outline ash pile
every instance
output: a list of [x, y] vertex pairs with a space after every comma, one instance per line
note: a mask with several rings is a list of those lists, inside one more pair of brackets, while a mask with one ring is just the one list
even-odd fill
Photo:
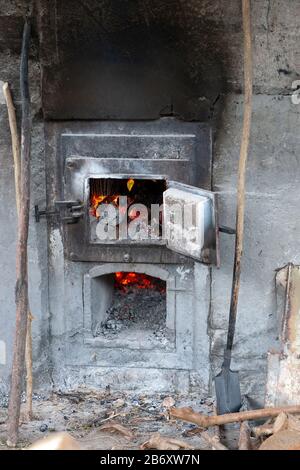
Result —
[[170, 341], [172, 334], [166, 327], [166, 292], [161, 292], [154, 289], [143, 289], [133, 286], [124, 290], [115, 290], [112, 305], [107, 311], [106, 321], [96, 326], [94, 336], [103, 336], [107, 338], [112, 338], [128, 329], [135, 330], [146, 331], [152, 335], [154, 339], [161, 341], [162, 343]]

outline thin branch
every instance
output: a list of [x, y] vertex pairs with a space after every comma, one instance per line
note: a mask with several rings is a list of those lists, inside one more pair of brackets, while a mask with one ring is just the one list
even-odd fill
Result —
[[[29, 422], [32, 418], [33, 414], [32, 409], [33, 385], [33, 371], [32, 348], [32, 321], [34, 317], [31, 312], [29, 307], [27, 319], [26, 342], [25, 358], [26, 370], [26, 417]], [[29, 305], [29, 299], [28, 301], [28, 307]]]
[[24, 26], [20, 70], [20, 82], [22, 106], [21, 149], [21, 197], [16, 259], [16, 287], [15, 291], [16, 301], [16, 326], [14, 344], [13, 363], [11, 377], [11, 386], [8, 413], [8, 445], [13, 446], [17, 445], [21, 402], [22, 384], [24, 369], [27, 325], [27, 320], [29, 308], [28, 295], [28, 255], [27, 251], [28, 237], [30, 202], [30, 158], [31, 136], [31, 119], [30, 98], [28, 80], [28, 62], [30, 38], [30, 24], [26, 21]]
[[214, 415], [210, 416], [195, 412], [190, 408], [174, 408], [170, 409], [169, 413], [171, 417], [179, 419], [196, 424], [197, 425], [202, 428], [208, 428], [212, 426], [219, 426], [232, 423], [254, 420], [265, 418], [277, 417], [282, 412], [289, 414], [300, 414], [300, 404], [295, 406], [292, 406], [262, 409], [221, 415]]
[[240, 288], [241, 260], [243, 252], [244, 227], [245, 207], [245, 192], [246, 170], [250, 137], [252, 112], [252, 96], [253, 92], [252, 65], [252, 50], [251, 27], [251, 15], [250, 0], [242, 0], [244, 40], [244, 76], [245, 88], [243, 128], [239, 162], [238, 177], [237, 202], [236, 227], [235, 255], [234, 264], [232, 285], [229, 321], [231, 326], [228, 330], [227, 344], [226, 349], [230, 351], [232, 350], [237, 312], [239, 292]]
[[15, 186], [16, 200], [17, 212], [19, 218], [20, 208], [20, 184], [21, 180], [20, 175], [21, 171], [20, 154], [20, 142], [18, 130], [17, 125], [16, 115], [11, 92], [8, 83], [4, 83], [3, 88], [3, 92], [6, 102], [8, 113], [12, 144], [12, 149], [14, 165]]
[[[11, 133], [12, 149], [14, 165], [15, 187], [15, 192], [18, 220], [19, 222], [21, 199], [21, 169], [20, 140], [17, 125], [16, 113], [10, 88], [8, 83], [4, 83], [3, 88], [3, 92], [6, 102], [8, 112], [10, 131]], [[25, 352], [26, 360], [26, 404], [27, 408], [26, 413], [28, 421], [32, 419], [32, 406], [33, 384], [32, 350], [32, 338], [31, 325], [33, 318], [29, 307], [26, 340], [26, 354]]]

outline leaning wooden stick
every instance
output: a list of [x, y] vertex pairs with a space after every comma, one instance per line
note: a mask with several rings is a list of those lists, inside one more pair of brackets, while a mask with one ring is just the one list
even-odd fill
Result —
[[250, 421], [265, 418], [277, 417], [280, 413], [284, 412], [288, 414], [300, 414], [300, 405], [292, 406], [273, 408], [268, 408], [237, 413], [233, 413], [221, 415], [212, 415], [210, 416], [198, 413], [190, 408], [173, 408], [168, 411], [171, 417], [183, 420], [197, 425], [202, 428], [208, 428], [212, 426], [219, 426], [236, 422]]
[[[3, 92], [6, 102], [8, 113], [11, 136], [14, 167], [15, 185], [16, 203], [18, 218], [19, 221], [21, 199], [21, 191], [20, 187], [21, 179], [21, 166], [20, 143], [15, 109], [10, 88], [7, 82], [3, 84]], [[26, 346], [25, 360], [26, 364], [26, 413], [28, 421], [32, 419], [32, 406], [33, 384], [32, 357], [32, 335], [31, 326], [33, 318], [29, 308], [27, 323]]]
[[215, 386], [218, 414], [222, 414], [239, 410], [242, 403], [239, 380], [237, 372], [231, 370], [232, 353], [234, 342], [238, 309], [238, 303], [240, 287], [241, 271], [241, 263], [243, 251], [244, 234], [245, 200], [246, 164], [247, 163], [251, 126], [252, 104], [252, 52], [251, 29], [251, 9], [250, 0], [242, 0], [242, 9], [244, 40], [244, 108], [243, 127], [238, 170], [237, 198], [236, 219], [236, 227], [235, 250], [229, 315], [227, 337], [222, 367], [220, 372], [215, 378]]
[[27, 320], [29, 307], [28, 296], [28, 256], [27, 252], [30, 200], [30, 157], [31, 135], [31, 120], [30, 99], [28, 81], [28, 61], [30, 37], [30, 24], [26, 21], [24, 26], [21, 59], [20, 74], [20, 82], [22, 105], [21, 148], [21, 182], [20, 189], [21, 197], [16, 260], [16, 326], [14, 344], [13, 361], [11, 379], [11, 387], [9, 400], [8, 417], [8, 437], [7, 441], [8, 445], [13, 446], [17, 445], [20, 413], [23, 374], [24, 370], [26, 340], [27, 328]]
[[13, 157], [14, 165], [15, 187], [16, 199], [17, 213], [19, 218], [20, 208], [20, 180], [21, 182], [20, 173], [21, 169], [20, 156], [20, 142], [17, 125], [16, 115], [12, 97], [10, 89], [8, 83], [4, 83], [3, 88], [3, 92], [7, 107], [8, 113], [9, 123], [11, 135]]
[[[243, 14], [244, 42], [244, 78], [245, 88], [243, 128], [238, 173], [237, 204], [235, 254], [233, 276], [231, 298], [230, 313], [236, 321], [240, 285], [241, 265], [241, 260], [243, 252], [244, 227], [245, 209], [245, 194], [246, 166], [247, 162], [251, 128], [252, 108], [253, 82], [252, 75], [252, 55], [251, 32], [251, 21], [250, 0], [242, 0]], [[227, 349], [231, 349], [233, 341], [234, 329], [228, 333], [227, 345]]]
[[28, 421], [32, 420], [33, 416], [32, 408], [33, 386], [33, 372], [32, 349], [32, 324], [33, 316], [29, 307], [27, 320], [26, 343], [25, 359], [26, 369], [26, 417]]

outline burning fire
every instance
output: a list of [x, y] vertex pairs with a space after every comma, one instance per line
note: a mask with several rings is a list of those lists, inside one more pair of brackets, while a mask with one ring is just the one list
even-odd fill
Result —
[[131, 191], [133, 187], [135, 182], [134, 179], [129, 179], [127, 182], [127, 187], [129, 192], [131, 192]]
[[[98, 218], [97, 211], [98, 206], [103, 203], [106, 204], [112, 204], [117, 208], [119, 205], [119, 199], [120, 195], [106, 195], [92, 194], [90, 200], [91, 207], [90, 212], [91, 215]], [[130, 193], [135, 183], [135, 180], [131, 178], [127, 180], [127, 188]], [[138, 216], [132, 216], [131, 219], [133, 219], [137, 217]], [[132, 201], [129, 197], [129, 203], [133, 202]]]
[[130, 287], [134, 287], [140, 289], [155, 289], [161, 292], [165, 292], [165, 283], [159, 279], [154, 278], [145, 274], [132, 272], [115, 272], [115, 286], [120, 289], [126, 290], [126, 288]]
[[100, 204], [103, 203], [108, 204], [112, 204], [118, 207], [119, 199], [120, 195], [112, 195], [108, 196], [100, 195], [95, 195], [95, 194], [91, 196], [91, 210], [90, 212], [92, 216], [97, 217], [98, 217], [97, 213], [97, 209]]

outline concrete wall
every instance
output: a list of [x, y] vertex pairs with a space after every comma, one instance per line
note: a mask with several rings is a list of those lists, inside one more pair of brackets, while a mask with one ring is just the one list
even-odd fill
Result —
[[[300, 251], [298, 242], [300, 226], [299, 189], [300, 178], [299, 141], [300, 106], [294, 105], [291, 98], [293, 80], [298, 79], [300, 74], [299, 35], [300, 1], [252, 1], [254, 34], [254, 82], [253, 117], [247, 177], [247, 188], [244, 254], [238, 315], [236, 345], [234, 349], [234, 367], [241, 371], [243, 391], [253, 397], [263, 397], [266, 374], [266, 352], [277, 345], [278, 321], [276, 314], [275, 270], [289, 262], [300, 263]], [[243, 112], [243, 96], [231, 92], [221, 97], [218, 107], [219, 114], [215, 121], [214, 166], [214, 190], [219, 194], [221, 224], [234, 225], [236, 202], [236, 181]], [[212, 271], [212, 307], [210, 325], [212, 335], [211, 352], [213, 371], [217, 370], [221, 363], [221, 355], [224, 344], [226, 321], [228, 317], [234, 242], [229, 236], [221, 235], [221, 269]], [[238, 64], [233, 60], [234, 69], [238, 76]], [[236, 83], [233, 74], [232, 79]]]
[[[267, 350], [276, 345], [277, 325], [274, 284], [274, 271], [289, 261], [300, 263], [299, 237], [300, 221], [298, 196], [300, 175], [298, 150], [299, 144], [300, 105], [291, 104], [292, 81], [300, 78], [299, 34], [300, 0], [252, 0], [253, 39], [254, 47], [254, 101], [253, 122], [247, 181], [246, 234], [236, 346], [234, 352], [234, 365], [241, 371], [243, 390], [252, 396], [263, 398]], [[186, 33], [174, 43], [175, 50], [184, 47], [188, 73], [198, 83], [213, 83], [209, 95], [205, 97], [205, 88], [194, 86], [193, 97], [189, 96], [189, 110], [182, 113], [188, 117], [211, 116], [214, 129], [214, 163], [213, 186], [220, 196], [220, 212], [221, 224], [234, 225], [236, 178], [243, 112], [241, 4], [240, 0], [185, 0], [167, 0], [163, 2], [146, 2], [149, 23], [156, 16]], [[15, 245], [16, 225], [12, 160], [6, 111], [0, 94], [0, 258], [1, 262], [0, 303], [0, 340], [6, 343], [6, 365], [0, 364], [0, 385], [6, 387], [10, 367], [14, 318]], [[47, 313], [47, 259], [46, 226], [44, 222], [37, 226], [31, 218], [30, 241], [31, 303], [34, 316], [34, 342], [37, 383], [47, 380], [47, 369], [51, 364], [51, 357], [47, 357], [49, 333], [49, 316], [56, 317], [56, 312]], [[228, 315], [233, 255], [233, 238], [221, 235], [221, 270], [212, 269], [211, 306], [209, 321], [209, 332], [211, 340], [212, 375], [220, 366]], [[49, 65], [60, 56], [58, 48], [47, 49], [40, 35], [41, 49], [35, 31], [31, 57], [31, 83], [33, 107], [33, 134], [32, 157], [33, 161], [32, 202], [39, 202], [43, 206], [45, 195], [43, 124], [41, 111], [39, 62]], [[0, 80], [11, 82], [18, 109], [19, 95], [18, 70], [24, 2], [15, 0], [5, 1], [0, 0]], [[222, 83], [215, 79], [214, 70], [207, 58], [217, 63]], [[111, 11], [106, 20], [115, 28], [123, 31], [124, 25], [111, 21]], [[41, 17], [41, 10], [34, 10], [36, 24]], [[204, 81], [197, 74], [200, 69], [202, 75], [208, 71]], [[197, 103], [207, 102], [206, 112]], [[206, 67], [201, 63], [205, 49]], [[132, 15], [132, 25], [138, 24], [138, 20]], [[53, 269], [61, 263], [61, 259], [57, 259]], [[52, 237], [51, 244], [61, 243]], [[108, 6], [104, 0], [100, 6]], [[91, 0], [87, 5], [96, 3]]]
[[[300, 227], [299, 191], [300, 177], [299, 158], [297, 154], [299, 138], [300, 108], [292, 104], [290, 96], [264, 94], [254, 96], [253, 124], [247, 178], [246, 221], [245, 246], [242, 268], [241, 289], [239, 302], [236, 345], [234, 352], [234, 364], [242, 373], [244, 380], [244, 390], [251, 395], [261, 395], [265, 379], [266, 352], [275, 346], [278, 332], [278, 320], [276, 313], [275, 270], [289, 262], [300, 263], [300, 252], [297, 240]], [[223, 125], [215, 143], [214, 188], [219, 194], [220, 204], [221, 223], [234, 224], [236, 193], [236, 177], [242, 117], [242, 97], [232, 96], [226, 97], [226, 105], [223, 111]], [[219, 271], [213, 269], [212, 280], [212, 302], [211, 325], [212, 339], [211, 352], [214, 370], [220, 365], [220, 355], [224, 341], [224, 329], [228, 315], [234, 241], [229, 236], [221, 235], [221, 267]]]

